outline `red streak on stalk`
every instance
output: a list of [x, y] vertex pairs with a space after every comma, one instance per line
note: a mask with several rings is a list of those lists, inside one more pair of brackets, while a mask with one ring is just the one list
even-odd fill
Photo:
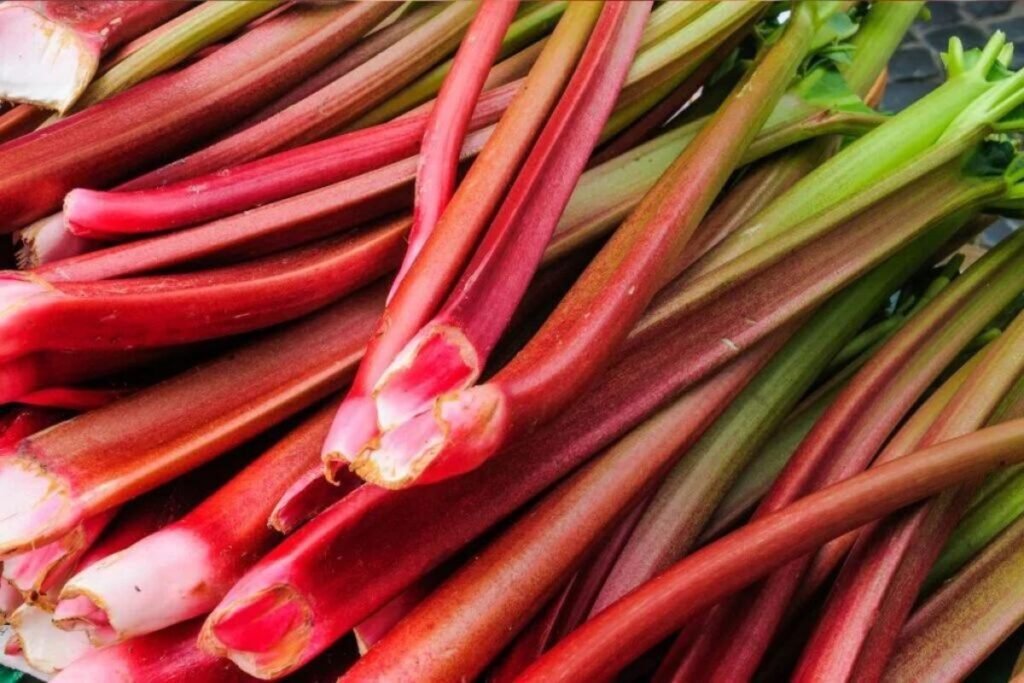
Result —
[[[381, 438], [380, 447], [361, 456], [357, 465], [360, 475], [393, 487], [435, 481], [470, 470], [496, 453], [516, 433], [549, 419], [573, 399], [601, 371], [659, 289], [674, 276], [673, 270], [687, 242], [795, 73], [814, 29], [810, 14], [797, 11], [783, 38], [770, 48], [750, 77], [737, 86], [732, 102], [721, 108], [608, 242], [530, 343], [487, 384], [444, 395], [425, 411], [405, 419]], [[473, 319], [473, 326], [493, 334], [488, 323]], [[467, 348], [484, 335], [470, 329]], [[512, 277], [507, 269], [493, 272], [491, 277]], [[482, 296], [476, 303], [492, 303]], [[425, 403], [435, 397], [424, 394]]]
[[468, 172], [417, 258], [390, 297], [388, 305], [375, 333], [369, 341], [366, 355], [324, 447], [325, 461], [353, 459], [374, 434], [376, 417], [370, 395], [378, 379], [404, 345], [437, 310], [461, 273], [465, 263], [523, 161], [569, 78], [597, 18], [600, 5], [579, 3], [570, 6], [556, 27], [520, 91], [495, 129], [492, 137]]
[[[794, 680], [815, 681], [826, 675], [831, 680], [879, 680], [928, 572], [976, 490], [978, 482], [963, 482], [955, 489], [860, 532], [858, 538], [833, 587], [823, 615], [804, 652]], [[893, 440], [879, 456], [875, 465], [906, 456], [909, 452], [970, 433], [984, 425], [1024, 367], [1024, 316], [1020, 316], [986, 350], [966, 380], [921, 438], [916, 440]]]
[[418, 255], [451, 198], [455, 188], [460, 152], [474, 108], [490, 69], [501, 47], [502, 40], [518, 8], [518, 0], [484, 0], [457, 52], [451, 69], [440, 90], [423, 134], [417, 174], [413, 220], [407, 251], [392, 287], [394, 292]]
[[112, 183], [187, 146], [193, 146], [286, 90], [292, 83], [316, 71], [350, 45], [392, 9], [380, 3], [350, 4], [294, 8], [256, 27], [204, 59], [182, 70], [157, 77], [48, 127], [0, 145], [0, 228], [9, 231], [50, 213], [62, 202], [65, 193], [75, 187], [94, 187]]
[[[104, 192], [81, 189], [72, 190], [65, 199], [64, 218], [72, 234], [101, 239], [120, 239], [140, 233], [168, 230], [212, 220], [339, 182], [396, 162], [416, 153], [430, 114], [425, 112], [374, 127], [342, 135], [198, 177], [194, 177], [150, 189]], [[495, 123], [518, 89], [518, 83], [489, 91], [481, 98], [467, 124], [472, 131]]]
[[92, 652], [62, 671], [52, 680], [56, 683], [95, 683], [99, 681], [144, 681], [148, 683], [180, 683], [185, 680], [191, 683], [251, 683], [257, 680], [243, 673], [229, 662], [202, 652], [195, 644], [201, 621], [194, 620], [151, 634]]
[[6, 451], [16, 446], [18, 442], [30, 435], [54, 425], [68, 417], [64, 411], [32, 407], [26, 408], [16, 408], [6, 414], [0, 421], [0, 451]]
[[90, 83], [99, 66], [100, 57], [119, 45], [140, 35], [184, 10], [186, 4], [164, 0], [95, 0], [85, 3], [66, 0], [19, 0], [4, 3], [0, 10], [0, 66], [0, 98], [20, 102], [27, 102], [62, 111], [67, 110]]
[[[979, 263], [959, 278], [876, 354], [834, 401], [801, 444], [755, 513], [755, 519], [779, 510], [815, 490], [846, 479], [865, 469], [916, 401], [960, 351], [1014, 294], [998, 295], [981, 308], [974, 306], [969, 320], [963, 313], [973, 298], [989, 289], [992, 271]], [[830, 576], [850, 545], [846, 544], [827, 558], [829, 563], [810, 577], [811, 586], [805, 585], [814, 557], [805, 557], [778, 570], [743, 600], [720, 607], [731, 612], [731, 621], [722, 616], [723, 625], [717, 636], [705, 638], [714, 645], [715, 655], [704, 660], [712, 668], [701, 675], [752, 675], [794, 601], [798, 588], [805, 597], [820, 585], [822, 578]], [[996, 260], [989, 257], [990, 265], [997, 266], [1014, 254], [1013, 245], [1007, 245]], [[927, 346], [929, 340], [938, 339], [944, 343]], [[953, 325], [952, 317], [961, 310], [959, 318]]]
[[344, 681], [406, 680], [445, 680], [478, 674], [505, 646], [584, 558], [594, 542], [608, 532], [614, 523], [703, 432], [788, 336], [782, 333], [766, 341], [702, 384], [692, 389], [628, 435], [544, 499], [519, 522], [424, 601], [347, 673]]
[[827, 541], [918, 500], [1002, 466], [1024, 460], [1024, 420], [1014, 420], [901, 458], [805, 497], [795, 503], [751, 523], [696, 552], [609, 607], [557, 645], [520, 678], [521, 682], [598, 680], [613, 673], [681, 626], [690, 618], [776, 568], [811, 551]]
[[401, 218], [375, 230], [331, 239], [243, 264], [194, 273], [92, 282], [50, 284], [32, 276], [12, 273], [0, 278], [0, 291], [10, 291], [11, 310], [4, 318], [0, 362], [43, 351], [93, 351], [168, 346], [255, 330], [306, 315], [373, 281], [397, 266], [409, 220]]
[[69, 387], [52, 387], [25, 394], [18, 398], [18, 402], [24, 405], [84, 412], [104, 406], [128, 394], [131, 390], [121, 389], [93, 389]]
[[0, 554], [9, 555], [54, 539], [71, 530], [85, 518], [129, 500], [204, 463], [339, 388], [351, 377], [365, 339], [381, 308], [381, 287], [376, 287], [353, 296], [300, 323], [274, 333], [243, 348], [151, 388], [23, 440], [14, 456], [0, 461], [0, 480], [10, 481], [17, 494], [2, 501], [4, 524], [0, 525]]

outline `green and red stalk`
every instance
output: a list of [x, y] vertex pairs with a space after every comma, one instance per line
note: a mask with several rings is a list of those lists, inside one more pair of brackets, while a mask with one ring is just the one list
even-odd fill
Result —
[[183, 3], [160, 0], [148, 0], [144, 2], [111, 0], [83, 4], [64, 0], [36, 0], [5, 3], [0, 12], [0, 81], [0, 99], [29, 103], [64, 112], [75, 102], [92, 80], [103, 54], [159, 25], [185, 9]]
[[595, 614], [690, 552], [717, 506], [753, 455], [765, 443], [844, 344], [850, 340], [899, 286], [934, 255], [922, 250], [911, 250], [905, 255], [900, 253], [830, 300], [803, 325], [688, 453], [666, 476], [612, 570], [592, 610]]
[[[1020, 239], [993, 253], [959, 278], [884, 346], [852, 380], [813, 427], [757, 509], [755, 519], [778, 510], [814, 490], [845, 479], [866, 468], [904, 416], [957, 354], [1014, 295], [1015, 288], [1009, 273], [1019, 260], [1024, 241]], [[813, 558], [803, 558], [774, 574], [741, 604], [729, 604], [721, 608], [737, 615], [728, 633], [708, 640], [715, 644], [716, 656], [709, 661], [734, 673], [754, 671], [791, 604], [798, 587], [804, 595], [813, 590], [804, 585]], [[816, 575], [828, 577], [835, 564]], [[818, 586], [821, 579], [813, 579], [812, 586]]]
[[[211, 625], [227, 619], [237, 632], [245, 633], [251, 620], [267, 619], [276, 624], [279, 616], [312, 611], [316, 632], [285, 626], [272, 642], [260, 642], [257, 653], [241, 650], [231, 656], [248, 661], [254, 656], [288, 662], [287, 666], [298, 666], [359, 623], [432, 568], [647, 417], [664, 402], [705, 377], [784, 324], [810, 311], [814, 306], [893, 251], [879, 239], [916, 212], [915, 222], [930, 205], [913, 193], [897, 196], [824, 240], [812, 250], [804, 250], [729, 292], [713, 311], [677, 312], [670, 299], [661, 299], [638, 328], [670, 330], [665, 334], [644, 336], [593, 391], [585, 393], [560, 418], [528, 435], [502, 455], [474, 471], [437, 485], [390, 492], [371, 486], [361, 487], [298, 530], [246, 576], [214, 612]], [[914, 248], [932, 252], [948, 240], [957, 227], [939, 226], [917, 238]], [[358, 547], [359, 562], [321, 563], [322, 556], [345, 558]], [[266, 604], [275, 605], [268, 613], [261, 611]]]
[[76, 661], [52, 680], [58, 683], [94, 683], [98, 681], [145, 681], [149, 683], [180, 683], [183, 679], [195, 683], [252, 683], [255, 679], [242, 672], [228, 661], [209, 655], [198, 648], [195, 641], [202, 621], [197, 619], [145, 636], [97, 650]]
[[[838, 207], [877, 184], [879, 177], [892, 172], [915, 175], [930, 169], [922, 161], [928, 154], [955, 148], [961, 152], [972, 147], [991, 131], [997, 122], [1024, 100], [1024, 71], [1001, 80], [988, 81], [989, 74], [1005, 57], [1005, 36], [998, 31], [990, 40], [976, 62], [967, 67], [960, 41], [952, 37], [946, 59], [949, 76], [946, 82], [887, 122], [865, 135], [825, 162], [774, 202], [742, 229], [731, 236], [693, 267], [691, 278], [705, 275], [748, 253], [753, 248], [773, 244], [773, 238], [789, 233], [815, 214]], [[815, 203], [793, 201], [800, 196], [815, 196]], [[802, 236], [803, 242], [820, 234], [820, 229]]]
[[237, 351], [112, 404], [56, 426], [22, 441], [13, 455], [0, 461], [0, 476], [5, 490], [16, 492], [6, 498], [4, 512], [6, 523], [0, 531], [0, 555], [9, 556], [58, 538], [89, 517], [127, 501], [214, 458], [279, 421], [338, 390], [350, 379], [366, 338], [382, 304], [382, 288], [378, 286], [355, 295], [302, 322], [273, 333]]
[[1018, 519], [955, 576], [918, 607], [902, 629], [893, 654], [881, 678], [885, 681], [961, 681], [1024, 622], [1024, 578], [1021, 573], [1024, 563], [1024, 521]]
[[778, 348], [788, 334], [782, 330], [700, 385], [690, 390], [633, 431], [549, 495], [470, 563], [432, 594], [344, 676], [346, 681], [416, 679], [421, 680], [443, 680], [460, 675], [476, 676], [495, 657], [581, 562], [594, 542], [611, 530], [615, 523], [711, 423]]
[[[600, 5], [585, 3], [570, 6], [556, 28], [522, 88], [495, 129], [492, 137], [468, 172], [411, 268], [390, 295], [388, 305], [375, 333], [368, 343], [367, 352], [325, 444], [325, 453], [337, 452], [342, 459], [354, 458], [373, 434], [376, 421], [371, 394], [381, 375], [404, 345], [438, 309], [461, 273], [466, 262], [527, 155], [571, 75], [600, 12]], [[356, 425], [369, 431], [355, 433]]]
[[28, 274], [10, 273], [0, 278], [10, 312], [4, 321], [6, 343], [0, 346], [0, 362], [17, 364], [19, 357], [35, 357], [57, 351], [109, 351], [170, 346], [257, 330], [300, 317], [336, 301], [392, 270], [398, 264], [409, 220], [401, 218], [375, 230], [334, 238], [245, 263], [192, 273], [87, 282], [51, 283]]
[[0, 211], [4, 217], [2, 228], [8, 232], [52, 212], [71, 188], [108, 185], [163, 159], [183, 146], [196, 144], [283, 92], [290, 84], [316, 71], [353, 43], [389, 10], [375, 2], [365, 4], [293, 8], [239, 37], [209, 57], [172, 74], [150, 81], [46, 128], [1, 145]]
[[[804, 652], [795, 676], [800, 681], [820, 680], [821, 675], [833, 680], [876, 680], [881, 676], [925, 578], [976, 489], [978, 482], [965, 482], [928, 502], [861, 531], [832, 589], [824, 613]], [[955, 395], [918, 440], [896, 439], [876, 458], [878, 463], [888, 462], [913, 451], [973, 432], [987, 422], [1024, 367], [1024, 316], [1020, 316], [1011, 326], [984, 350], [980, 359]]]
[[502, 40], [518, 8], [518, 0], [484, 0], [450, 66], [450, 72], [444, 80], [425, 126], [419, 153], [412, 224], [408, 238], [408, 247], [392, 286], [393, 293], [419, 254], [451, 199], [455, 189], [461, 148], [485, 80], [502, 46]]
[[55, 618], [86, 630], [118, 641], [146, 634], [207, 613], [239, 578], [282, 537], [265, 523], [273, 506], [288, 484], [318, 460], [318, 446], [334, 404], [316, 413], [183, 518], [70, 578], [62, 588]]
[[[673, 264], [793, 76], [810, 43], [818, 20], [811, 6], [801, 5], [779, 42], [771, 47], [751, 76], [736, 89], [737, 95], [713, 117], [589, 266], [531, 342], [487, 384], [474, 386], [482, 356], [473, 352], [476, 345], [487, 351], [486, 335], [491, 325], [475, 316], [446, 316], [454, 324], [424, 327], [421, 343], [411, 342], [395, 362], [398, 372], [385, 374], [377, 388], [382, 436], [355, 459], [353, 466], [362, 477], [391, 488], [435, 481], [471, 470], [496, 453], [517, 429], [541, 423], [566, 405], [601, 370], [655, 294], [673, 275]], [[446, 375], [443, 381], [419, 382], [428, 368]], [[521, 262], [491, 277], [507, 280], [522, 266]]]
[[[325, 446], [327, 468], [335, 468], [348, 457], [352, 468], [363, 478], [394, 489], [418, 479], [432, 458], [421, 458], [416, 449], [431, 450], [443, 440], [430, 412], [436, 396], [472, 387], [520, 301], [612, 108], [633, 58], [650, 6], [646, 3], [606, 3], [577, 68], [486, 234], [442, 309], [415, 334], [382, 373], [373, 389], [370, 425], [352, 427], [360, 435], [369, 434], [358, 451], [344, 452], [328, 442]], [[454, 462], [453, 474], [479, 464], [479, 460], [468, 463]], [[426, 418], [426, 429], [416, 424]], [[377, 434], [381, 448], [375, 450]]]
[[616, 671], [707, 608], [777, 568], [814, 550], [819, 545], [905, 506], [1001, 466], [1024, 460], [1024, 420], [1015, 420], [937, 445], [885, 464], [817, 492], [749, 524], [685, 558], [596, 616], [552, 649], [519, 678], [522, 682], [597, 680]]

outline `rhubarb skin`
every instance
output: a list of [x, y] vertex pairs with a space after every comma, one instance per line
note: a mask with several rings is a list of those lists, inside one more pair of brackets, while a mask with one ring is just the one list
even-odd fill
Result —
[[254, 562], [274, 546], [282, 537], [265, 523], [273, 506], [288, 484], [318, 460], [318, 445], [334, 405], [321, 409], [180, 520], [89, 567], [66, 582], [60, 596], [67, 609], [57, 615], [63, 619], [71, 617], [72, 608], [79, 612], [74, 626], [122, 640], [150, 633], [207, 613]]
[[350, 379], [372, 325], [383, 305], [380, 285], [353, 296], [297, 324], [275, 332], [239, 350], [106, 407], [91, 412], [22, 441], [15, 455], [0, 463], [0, 486], [19, 495], [7, 497], [4, 509], [7, 523], [0, 532], [0, 554], [7, 556], [58, 538], [86, 518], [129, 500], [209, 460], [342, 387]]
[[[373, 387], [378, 430], [383, 433], [429, 410], [436, 396], [473, 385], [528, 286], [567, 202], [615, 102], [640, 39], [651, 4], [634, 2], [606, 4], [574, 73], [479, 247], [442, 310], [411, 339]], [[420, 474], [423, 463], [405, 459], [405, 452], [389, 459], [376, 452], [373, 443], [353, 460], [351, 468], [366, 480], [392, 488], [406, 485]], [[366, 429], [358, 424], [355, 431], [361, 433]]]
[[[70, 231], [75, 235], [100, 239], [120, 239], [140, 233], [163, 231], [213, 220], [332, 184], [388, 165], [417, 153], [430, 113], [423, 112], [367, 129], [345, 134], [207, 174], [148, 189], [104, 192], [82, 189], [69, 191], [64, 203], [64, 218]], [[467, 125], [473, 131], [494, 124], [518, 90], [517, 84], [495, 89], [481, 98]]]
[[380, 228], [351, 236], [342, 236], [239, 265], [192, 273], [98, 282], [49, 284], [30, 275], [11, 273], [0, 277], [0, 291], [8, 290], [12, 309], [3, 322], [5, 344], [0, 345], [0, 363], [48, 351], [97, 351], [169, 346], [242, 333], [293, 320], [331, 303], [391, 271], [399, 261], [408, 222], [404, 217]]
[[674, 274], [670, 269], [794, 74], [810, 43], [816, 21], [809, 9], [796, 13], [783, 38], [769, 49], [750, 78], [736, 88], [744, 96], [721, 108], [606, 245], [531, 342], [487, 384], [440, 397], [433, 406], [403, 421], [381, 437], [379, 447], [360, 456], [361, 476], [370, 475], [375, 483], [399, 486], [435, 481], [466, 472], [495, 454], [516, 432], [544, 421], [566, 405], [602, 369], [656, 293]]
[[61, 683], [95, 683], [99, 681], [162, 683], [179, 683], [184, 680], [194, 683], [250, 683], [257, 680], [245, 674], [229, 662], [204, 653], [196, 645], [196, 638], [201, 622], [194, 620], [152, 634], [98, 650], [78, 660], [52, 680]]
[[31, 104], [63, 112], [71, 106], [92, 80], [103, 54], [169, 19], [186, 8], [182, 3], [163, 0], [126, 1], [122, 0], [103, 0], [85, 3], [62, 0], [33, 0], [3, 3], [0, 14], [0, 99]]
[[[661, 329], [663, 334], [642, 336], [632, 352], [607, 373], [601, 384], [550, 425], [540, 428], [483, 468], [441, 484], [389, 493], [372, 486], [361, 487], [298, 530], [241, 579], [213, 613], [205, 629], [204, 646], [224, 655], [226, 647], [216, 634], [222, 619], [229, 621], [224, 637], [240, 636], [236, 643], [248, 646], [249, 632], [252, 620], [288, 618], [309, 626], [282, 629], [269, 645], [262, 637], [255, 653], [243, 649], [230, 655], [247, 666], [284, 672], [300, 665], [367, 617], [434, 566], [642, 420], [667, 399], [694, 384], [785, 323], [806, 312], [878, 259], [867, 254], [879, 245], [879, 231], [891, 236], [894, 218], [906, 215], [908, 207], [893, 201], [886, 213], [858, 217], [864, 224], [834, 233], [812, 253], [798, 252], [756, 278], [731, 290], [712, 316], [702, 309], [673, 317], [671, 299], [661, 299], [638, 328]], [[914, 248], [932, 251], [949, 238], [949, 232], [933, 231], [917, 239]], [[359, 561], [324, 564], [319, 557], [346, 558], [358, 548]], [[859, 265], [842, 262], [853, 253], [863, 260]], [[381, 537], [397, 545], [381, 546]], [[911, 196], [913, 206], [923, 206]]]
[[646, 421], [596, 460], [549, 495], [470, 563], [433, 593], [346, 674], [345, 681], [407, 680], [446, 680], [479, 674], [580, 562], [593, 544], [702, 432], [779, 347], [787, 335], [779, 334], [753, 349]]
[[690, 618], [776, 568], [811, 551], [823, 543], [907, 505], [966, 480], [974, 479], [996, 468], [1024, 460], [1024, 420], [1015, 420], [916, 452], [809, 495], [783, 509], [766, 516], [693, 553], [605, 610], [557, 645], [521, 676], [520, 681], [564, 681], [595, 680], [613, 673], [681, 626]]
[[184, 69], [147, 82], [59, 122], [0, 146], [0, 229], [10, 231], [53, 212], [72, 188], [108, 185], [170, 155], [182, 147], [197, 144], [286, 90], [291, 84], [316, 71], [357, 40], [391, 9], [375, 3], [295, 7], [252, 29], [212, 55]]
[[436, 312], [463, 270], [465, 263], [519, 169], [569, 78], [600, 12], [600, 5], [580, 2], [568, 8], [532, 69], [519, 95], [513, 101], [459, 187], [418, 257], [390, 295], [387, 308], [368, 346], [366, 355], [324, 447], [324, 460], [331, 470], [337, 471], [336, 461], [353, 459], [373, 435], [376, 419], [370, 394], [381, 375], [404, 345]]

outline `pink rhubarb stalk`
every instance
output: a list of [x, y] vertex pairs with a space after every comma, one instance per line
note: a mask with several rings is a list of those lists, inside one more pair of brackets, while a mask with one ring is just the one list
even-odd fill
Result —
[[185, 146], [195, 145], [286, 90], [290, 84], [314, 72], [344, 50], [392, 9], [384, 3], [357, 3], [339, 5], [294, 7], [249, 31], [210, 56], [179, 71], [145, 83], [44, 129], [0, 145], [0, 229], [9, 231], [48, 214], [60, 205], [65, 193], [75, 187], [95, 187], [112, 183], [164, 158]]
[[1015, 420], [919, 451], [807, 496], [782, 509], [753, 522], [690, 555], [602, 612], [561, 642], [519, 678], [522, 682], [595, 680], [611, 674], [685, 624], [687, 620], [774, 569], [809, 552], [829, 540], [945, 488], [982, 475], [998, 467], [1024, 460], [1024, 420]]
[[365, 339], [381, 308], [381, 287], [376, 287], [353, 296], [300, 323], [278, 331], [239, 350], [134, 395], [23, 440], [14, 454], [0, 461], [0, 488], [11, 493], [3, 498], [0, 531], [0, 555], [9, 556], [61, 537], [87, 518], [118, 505], [208, 461], [290, 415], [340, 389], [351, 376]]
[[33, 104], [62, 112], [70, 108], [92, 80], [99, 66], [100, 57], [106, 52], [164, 22], [188, 7], [183, 3], [164, 0], [101, 0], [85, 3], [66, 0], [17, 0], [0, 6], [0, 99]]
[[26, 274], [11, 273], [0, 277], [0, 292], [7, 292], [9, 312], [3, 321], [5, 344], [0, 344], [0, 362], [49, 351], [97, 351], [167, 346], [247, 332], [298, 318], [331, 303], [387, 273], [398, 264], [408, 221], [403, 218], [371, 231], [331, 239], [243, 264], [184, 274], [78, 283], [54, 283]]
[[[377, 386], [379, 421], [385, 433], [355, 460], [354, 467], [361, 476], [383, 486], [398, 487], [443, 479], [472, 469], [496, 453], [518, 430], [545, 421], [570, 401], [604, 366], [657, 291], [673, 276], [672, 266], [794, 74], [809, 45], [817, 22], [810, 7], [801, 6], [779, 41], [769, 49], [749, 79], [736, 88], [737, 96], [717, 113], [602, 250], [531, 342], [487, 384], [473, 387], [497, 324], [488, 316], [452, 315], [423, 330]], [[503, 270], [490, 270], [491, 287], [510, 280], [522, 266], [519, 255], [510, 251], [504, 255], [518, 261]], [[490, 310], [492, 299], [475, 296], [463, 298], [478, 305], [477, 312]], [[457, 308], [464, 299], [451, 299]]]
[[[436, 396], [472, 387], [522, 297], [612, 108], [632, 60], [651, 5], [634, 2], [606, 4], [570, 83], [475, 254], [442, 310], [411, 339], [380, 377], [373, 391], [374, 408], [362, 419], [376, 422], [354, 427], [354, 432], [370, 435], [351, 462], [352, 469], [369, 481], [395, 489], [420, 478], [433, 457], [420, 455], [421, 450], [432, 453], [440, 447], [444, 428], [435, 424], [431, 406]], [[458, 455], [439, 455], [442, 465], [450, 456], [454, 470], [436, 477], [445, 467], [426, 473], [423, 483], [463, 471], [480, 463], [468, 451], [469, 464]], [[349, 453], [334, 450], [329, 442], [325, 448], [328, 468], [334, 468]], [[454, 412], [473, 408], [454, 399]], [[381, 433], [379, 450], [372, 436]], [[489, 435], [481, 433], [475, 436], [486, 442]]]
[[440, 306], [463, 269], [467, 259], [530, 150], [535, 139], [571, 75], [600, 11], [599, 4], [583, 3], [569, 6], [526, 80], [525, 85], [495, 129], [493, 136], [465, 177], [414, 263], [390, 296], [388, 306], [375, 334], [371, 337], [364, 360], [325, 444], [325, 455], [337, 454], [345, 459], [354, 458], [373, 435], [376, 419], [370, 394], [381, 375], [404, 345]]

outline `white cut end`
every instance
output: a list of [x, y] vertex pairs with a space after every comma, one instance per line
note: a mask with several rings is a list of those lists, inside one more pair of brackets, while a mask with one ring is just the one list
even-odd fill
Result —
[[[0, 665], [14, 670], [22, 672], [41, 680], [46, 681], [50, 679], [50, 675], [40, 671], [31, 666], [20, 654], [9, 654], [3, 651], [3, 647], [0, 646]], [[13, 631], [9, 625], [4, 624], [0, 626], [0, 645], [6, 645], [8, 641], [13, 635]]]
[[45, 673], [56, 673], [91, 651], [93, 647], [85, 633], [64, 631], [54, 625], [51, 617], [51, 613], [33, 605], [25, 604], [18, 608], [11, 617], [11, 624], [21, 643], [23, 657], [33, 667]]
[[82, 40], [75, 32], [25, 6], [0, 7], [0, 99], [27, 103], [64, 112], [75, 102], [92, 79], [98, 67], [99, 57], [98, 49]]
[[99, 609], [103, 610], [116, 638], [121, 639], [150, 633], [205, 613], [215, 606], [221, 596], [213, 582], [212, 550], [198, 537], [183, 529], [168, 528], [143, 539], [132, 546], [98, 561], [68, 580], [61, 593], [61, 601], [80, 596], [88, 597]]
[[72, 531], [81, 520], [81, 515], [77, 513], [66, 487], [54, 477], [44, 472], [37, 466], [19, 458], [10, 457], [0, 460], [0, 537], [0, 556], [5, 558], [40, 547]]

